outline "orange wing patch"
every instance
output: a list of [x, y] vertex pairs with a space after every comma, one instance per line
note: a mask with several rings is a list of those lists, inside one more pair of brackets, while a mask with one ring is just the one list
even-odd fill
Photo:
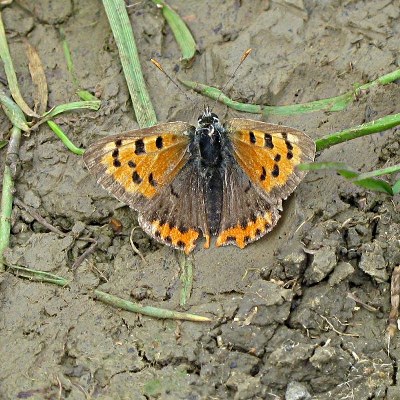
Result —
[[303, 152], [298, 144], [299, 140], [298, 136], [287, 132], [273, 132], [245, 129], [241, 129], [234, 132], [231, 138], [237, 160], [239, 164], [248, 176], [264, 190], [269, 193], [276, 186], [284, 186], [288, 180], [288, 177], [293, 174], [295, 166], [299, 164], [302, 160]]
[[195, 243], [199, 236], [199, 231], [194, 229], [188, 229], [178, 228], [173, 226], [171, 227], [168, 222], [164, 223], [156, 220], [151, 223], [152, 230], [155, 237], [175, 248], [182, 250], [184, 250], [187, 255], [194, 249], [196, 245]]
[[236, 244], [239, 248], [243, 249], [246, 245], [258, 239], [271, 230], [276, 222], [277, 221], [273, 222], [273, 216], [271, 212], [266, 212], [266, 213], [255, 218], [255, 220], [250, 220], [244, 225], [239, 223], [235, 226], [231, 227], [220, 232], [219, 236], [217, 237], [216, 244], [217, 247], [226, 245], [231, 244]]
[[188, 144], [188, 138], [184, 136], [175, 134], [171, 132], [166, 132], [161, 135], [150, 136], [141, 138], [132, 138], [118, 139], [113, 142], [108, 143], [104, 148], [104, 156], [100, 158], [100, 163], [107, 167], [105, 173], [112, 176], [115, 181], [122, 185], [126, 192], [134, 194], [139, 193], [148, 198], [153, 197], [157, 191], [157, 186], [163, 186], [171, 182], [186, 162], [185, 154], [185, 150]]

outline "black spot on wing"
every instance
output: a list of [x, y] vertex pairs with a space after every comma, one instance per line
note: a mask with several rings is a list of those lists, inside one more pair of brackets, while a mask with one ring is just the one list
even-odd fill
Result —
[[157, 182], [155, 180], [153, 176], [153, 173], [150, 173], [148, 177], [148, 180], [151, 186], [152, 185], [153, 187], [157, 186]]
[[132, 179], [134, 183], [139, 184], [142, 182], [142, 178], [140, 176], [137, 172], [138, 171], [134, 171], [132, 175]]
[[272, 137], [269, 133], [265, 133], [264, 136], [264, 146], [270, 149], [273, 149], [274, 147], [273, 140], [272, 142]]
[[266, 179], [266, 171], [265, 167], [262, 167], [262, 174], [260, 176], [260, 180], [263, 181]]
[[156, 146], [158, 149], [162, 149], [163, 147], [163, 140], [161, 136], [158, 136], [156, 140]]
[[118, 158], [119, 154], [119, 149], [117, 148], [115, 148], [112, 153], [112, 157], [114, 158]]
[[257, 143], [256, 142], [256, 138], [254, 132], [250, 131], [249, 134], [249, 141], [253, 144]]
[[280, 171], [279, 170], [279, 166], [276, 164], [275, 164], [273, 169], [271, 173], [274, 178], [275, 176], [275, 178], [279, 176]]
[[135, 154], [137, 155], [144, 154], [146, 153], [145, 148], [145, 147], [144, 143], [142, 139], [139, 139], [135, 141]]

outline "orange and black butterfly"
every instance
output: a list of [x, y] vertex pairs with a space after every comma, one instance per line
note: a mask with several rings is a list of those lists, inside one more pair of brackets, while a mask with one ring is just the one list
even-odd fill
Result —
[[222, 125], [217, 115], [207, 108], [199, 118], [197, 128], [185, 122], [164, 123], [152, 127], [123, 133], [105, 138], [90, 146], [84, 154], [84, 161], [89, 170], [98, 177], [98, 182], [118, 199], [139, 212], [139, 224], [147, 234], [164, 244], [189, 253], [195, 248], [198, 239], [205, 237], [205, 247], [209, 248], [211, 236], [216, 236], [216, 246], [234, 244], [242, 248], [268, 233], [277, 223], [283, 200], [291, 194], [306, 173], [295, 168], [300, 163], [313, 161], [315, 153], [315, 144], [306, 134], [293, 128], [245, 119], [232, 119]]

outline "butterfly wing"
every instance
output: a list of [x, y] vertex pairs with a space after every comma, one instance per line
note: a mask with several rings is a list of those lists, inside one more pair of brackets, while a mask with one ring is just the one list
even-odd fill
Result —
[[275, 226], [279, 218], [278, 207], [274, 204], [270, 203], [265, 197], [261, 196], [249, 178], [232, 158], [228, 163], [227, 167], [224, 172], [223, 187], [223, 200], [220, 225], [215, 246], [222, 246], [230, 244], [234, 244], [241, 248], [263, 236]]
[[174, 178], [186, 163], [190, 156], [188, 149], [190, 141], [190, 134], [195, 128], [185, 122], [172, 122], [158, 125], [148, 128], [131, 131], [103, 138], [89, 147], [85, 152], [83, 158], [86, 165], [90, 172], [97, 176], [99, 183], [119, 200], [140, 211], [146, 208], [148, 201], [158, 193], [160, 188], [171, 183]]
[[289, 127], [244, 119], [231, 119], [226, 125], [228, 136], [232, 144], [234, 157], [240, 166], [263, 196], [272, 204], [280, 204], [281, 200], [287, 198], [294, 190], [305, 175], [307, 171], [301, 171], [296, 168], [299, 163], [314, 161], [315, 152], [315, 144], [312, 139], [302, 132]]
[[173, 122], [111, 136], [102, 139], [89, 147], [84, 154], [84, 161], [87, 167], [98, 179], [99, 183], [119, 200], [127, 204], [139, 212], [139, 223], [146, 232], [160, 242], [175, 248], [181, 249], [188, 253], [193, 250], [196, 241], [202, 231], [209, 244], [209, 231], [206, 218], [204, 195], [204, 186], [199, 182], [200, 176], [189, 150], [192, 135], [195, 128], [185, 122]]
[[191, 159], [183, 168], [172, 182], [160, 190], [154, 198], [150, 200], [146, 208], [139, 216], [139, 222], [144, 231], [162, 243], [177, 249], [184, 250], [186, 254], [190, 253], [196, 246], [196, 241], [203, 235], [206, 239], [205, 247], [208, 248], [210, 243], [210, 229], [208, 224], [205, 197], [205, 190], [206, 186], [203, 181], [199, 169], [199, 165], [196, 159]]

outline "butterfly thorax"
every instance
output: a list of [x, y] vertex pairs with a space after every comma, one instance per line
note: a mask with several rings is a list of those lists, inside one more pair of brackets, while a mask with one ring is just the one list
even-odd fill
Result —
[[220, 165], [222, 160], [222, 144], [224, 129], [222, 125], [220, 124], [218, 116], [207, 109], [198, 119], [198, 125], [195, 132], [196, 137], [198, 142], [201, 159], [202, 164], [207, 167], [216, 167]]

